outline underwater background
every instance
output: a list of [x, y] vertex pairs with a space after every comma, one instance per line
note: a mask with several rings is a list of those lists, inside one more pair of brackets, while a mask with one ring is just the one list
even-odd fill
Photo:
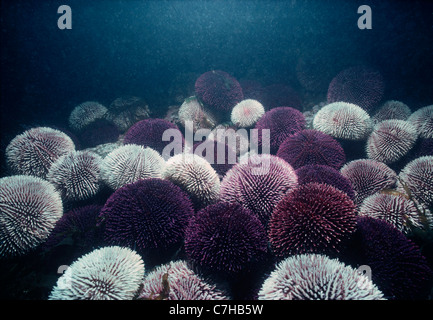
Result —
[[[373, 299], [424, 300], [432, 298], [433, 243], [431, 210], [433, 205], [433, 4], [427, 1], [260, 0], [218, 1], [135, 0], [1, 1], [0, 186], [0, 265], [0, 298], [21, 300], [97, 298], [138, 299]], [[177, 128], [185, 135], [185, 121], [193, 121], [194, 129], [270, 129], [270, 171], [257, 180], [248, 167], [226, 163], [214, 166], [195, 158], [193, 183], [180, 174], [191, 169], [178, 159], [163, 157], [162, 131]], [[104, 259], [121, 258], [113, 263], [130, 280], [108, 281], [117, 291], [106, 295], [100, 292], [86, 296], [59, 287], [59, 267], [68, 266], [89, 253], [106, 255]], [[287, 285], [287, 291], [278, 292], [278, 266], [280, 274], [303, 266], [322, 274], [336, 269], [347, 282], [358, 281], [356, 267], [370, 265], [373, 279], [359, 290], [324, 297], [319, 289], [306, 296]], [[73, 28], [60, 30], [58, 24], [60, 5], [71, 6]], [[360, 29], [358, 8], [363, 5], [371, 7], [372, 29]], [[90, 170], [96, 181], [84, 191], [74, 184]], [[118, 176], [141, 165], [137, 157], [149, 164], [131, 180]], [[77, 164], [75, 177], [63, 163], [51, 164], [64, 155]], [[52, 212], [46, 222], [32, 221], [33, 209]], [[298, 217], [315, 211], [323, 220], [310, 224]], [[141, 221], [142, 207], [155, 216]], [[303, 287], [302, 277], [292, 271], [288, 274]], [[29, 219], [14, 219], [12, 215], [29, 215]], [[238, 115], [233, 109], [246, 100]], [[31, 183], [33, 195], [25, 198]], [[47, 151], [47, 161], [38, 151]], [[237, 156], [249, 150], [234, 150]], [[101, 247], [115, 252], [101, 253]], [[143, 146], [120, 149], [126, 145]]]

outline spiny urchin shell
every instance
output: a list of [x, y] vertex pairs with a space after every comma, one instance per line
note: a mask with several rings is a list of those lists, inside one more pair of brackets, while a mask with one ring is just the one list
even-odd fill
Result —
[[318, 111], [313, 120], [313, 128], [339, 139], [350, 140], [365, 140], [372, 129], [372, 122], [370, 117], [367, 112], [357, 105], [351, 103], [341, 102], [334, 102], [325, 106]]
[[253, 264], [263, 259], [267, 251], [267, 238], [265, 229], [258, 219], [247, 209], [238, 204], [231, 204], [222, 202], [218, 202], [203, 209], [196, 213], [191, 219], [187, 228], [185, 238], [185, 250], [189, 259], [193, 261], [206, 270], [230, 276], [237, 274], [243, 270], [247, 270]]
[[333, 254], [339, 252], [343, 244], [355, 230], [356, 226], [356, 207], [352, 200], [342, 191], [326, 184], [312, 183], [308, 183], [300, 186], [287, 194], [277, 205], [272, 214], [269, 224], [269, 239], [274, 252], [277, 256], [287, 256], [293, 254], [313, 253], [326, 254]]
[[[125, 133], [124, 140], [124, 144], [136, 144], [152, 148], [163, 156], [164, 160], [167, 160], [169, 156], [182, 152], [184, 143], [184, 137], [182, 133], [176, 125], [168, 121], [169, 120], [149, 118], [149, 119], [142, 120], [136, 123]], [[166, 148], [173, 147], [173, 150], [166, 150]], [[174, 140], [170, 139], [174, 137]]]
[[40, 178], [32, 176], [17, 175], [6, 177], [0, 179], [0, 258], [5, 257], [22, 255], [35, 248], [47, 238], [57, 222], [63, 214], [63, 207], [60, 195], [50, 183]]
[[421, 139], [422, 138], [433, 138], [433, 105], [430, 105], [419, 109], [412, 113], [412, 115], [408, 118], [408, 122], [414, 125]]
[[101, 181], [100, 174], [102, 158], [95, 153], [84, 151], [72, 151], [56, 160], [51, 167], [47, 175], [47, 180], [53, 184], [60, 193], [64, 201], [77, 201], [89, 199], [97, 194], [101, 186]]
[[190, 268], [185, 260], [178, 260], [159, 266], [154, 270], [147, 274], [143, 282], [143, 286], [137, 299], [150, 300], [155, 300], [159, 299], [170, 300], [229, 300], [227, 294], [213, 283], [204, 279]]
[[81, 257], [72, 263], [65, 272], [58, 280], [49, 297], [50, 300], [132, 300], [136, 295], [143, 280], [145, 268], [142, 258], [134, 251], [127, 248], [115, 246], [98, 248]]
[[382, 220], [369, 217], [357, 217], [357, 229], [352, 238], [346, 252], [341, 255], [341, 260], [354, 266], [367, 265], [371, 270], [372, 279], [387, 299], [410, 300], [425, 299], [428, 295], [431, 289], [431, 284], [433, 273], [426, 259], [421, 253], [419, 247], [410, 240], [400, 231], [388, 222]]
[[221, 194], [220, 199], [225, 202], [234, 203], [238, 203], [249, 209], [253, 214], [257, 216], [264, 225], [267, 225], [270, 215], [277, 204], [284, 196], [289, 191], [297, 187], [298, 183], [297, 176], [292, 166], [283, 160], [276, 156], [265, 154], [256, 154], [248, 157], [246, 161], [242, 161], [229, 170], [221, 182]]
[[204, 73], [198, 77], [195, 83], [195, 93], [198, 99], [208, 108], [216, 112], [221, 112], [225, 113], [230, 111], [234, 106], [244, 98], [241, 86], [237, 80], [226, 72], [218, 70], [213, 70]]
[[265, 280], [259, 293], [259, 300], [384, 300], [382, 292], [376, 286], [367, 276], [363, 275], [357, 270], [341, 262], [337, 259], [332, 259], [324, 255], [314, 254], [305, 254], [289, 257], [279, 263], [269, 277]]
[[215, 140], [207, 139], [205, 141], [194, 144], [193, 148], [194, 154], [202, 157], [206, 159], [216, 171], [220, 178], [224, 176], [228, 170], [232, 168], [237, 162], [237, 158], [236, 153], [232, 148], [225, 143], [222, 143]]
[[386, 221], [394, 226], [399, 230], [406, 234], [411, 232], [413, 228], [422, 228], [424, 227], [420, 218], [417, 206], [413, 201], [403, 196], [383, 193], [378, 192], [366, 198], [360, 206], [358, 216], [367, 216]]
[[306, 123], [304, 115], [298, 110], [291, 107], [278, 107], [266, 112], [256, 123], [255, 128], [259, 130], [258, 143], [258, 147], [263, 148], [263, 137], [261, 132], [264, 128], [270, 130], [270, 154], [276, 154], [282, 142], [288, 137], [304, 129]]
[[189, 195], [193, 202], [197, 210], [215, 202], [218, 200], [220, 192], [220, 181], [218, 175], [215, 170], [206, 159], [194, 154], [180, 154], [171, 158], [166, 162], [166, 166], [163, 172], [162, 177], [172, 182], [177, 185]]
[[398, 120], [393, 119], [389, 120], [386, 120], [379, 123], [375, 126], [373, 131], [367, 140], [366, 151], [368, 158], [376, 160], [388, 164], [392, 163], [402, 158], [413, 146], [418, 137], [415, 127], [408, 122], [403, 120]]
[[340, 171], [328, 166], [322, 165], [306, 165], [296, 170], [296, 174], [298, 177], [298, 184], [304, 184], [312, 182], [323, 183], [330, 185], [344, 192], [353, 200], [354, 198], [354, 192], [350, 180], [342, 175], [341, 175]]
[[383, 189], [390, 189], [396, 186], [397, 180], [397, 174], [384, 163], [370, 159], [359, 159], [346, 163], [340, 170], [341, 174], [350, 180], [355, 194], [355, 203], [359, 205], [369, 196]]
[[165, 162], [161, 155], [151, 148], [132, 144], [128, 144], [117, 148], [112, 151], [103, 159], [101, 167], [101, 173], [103, 181], [112, 189], [115, 190], [127, 184], [132, 183], [141, 179], [152, 178], [160, 178], [165, 167]]
[[147, 254], [156, 250], [161, 252], [169, 249], [183, 241], [185, 229], [194, 211], [191, 202], [186, 193], [170, 181], [154, 178], [149, 178], [126, 185], [115, 191], [109, 198], [101, 211], [100, 216], [104, 229], [104, 240], [110, 244], [126, 246], [134, 249], [141, 254]]
[[383, 97], [384, 89], [384, 80], [380, 72], [369, 67], [363, 66], [355, 66], [346, 69], [337, 74], [330, 83], [328, 89], [327, 98], [329, 103], [340, 101], [344, 101], [358, 105], [367, 111], [368, 111], [377, 105]]
[[433, 205], [433, 156], [424, 156], [413, 160], [410, 162], [403, 168], [399, 174], [400, 182], [404, 183], [407, 187], [414, 198], [420, 202], [425, 204], [429, 206]]
[[303, 166], [312, 164], [321, 165], [326, 165], [338, 169], [342, 167], [346, 160], [345, 152], [339, 142], [329, 135], [316, 130], [310, 130], [306, 129], [298, 132], [293, 135], [286, 138], [280, 146], [276, 155], [286, 161], [295, 169], [297, 169]]
[[265, 112], [263, 105], [259, 101], [250, 99], [243, 100], [233, 107], [231, 114], [231, 119], [232, 123], [239, 127], [245, 127], [247, 128], [252, 126], [262, 117]]
[[30, 129], [21, 134], [16, 136], [9, 144], [6, 148], [6, 161], [8, 166], [14, 174], [32, 175], [45, 178], [51, 165], [61, 156], [71, 151], [75, 151], [75, 145], [71, 138], [61, 131], [47, 127], [39, 127]]
[[76, 132], [80, 132], [84, 128], [91, 123], [96, 120], [105, 118], [107, 111], [108, 111], [106, 107], [99, 103], [94, 101], [87, 101], [75, 107], [72, 111], [69, 117], [69, 124], [70, 128]]
[[386, 120], [394, 119], [399, 120], [407, 120], [411, 114], [411, 109], [407, 105], [400, 101], [392, 100], [388, 100], [379, 108], [372, 118], [373, 122], [376, 123]]

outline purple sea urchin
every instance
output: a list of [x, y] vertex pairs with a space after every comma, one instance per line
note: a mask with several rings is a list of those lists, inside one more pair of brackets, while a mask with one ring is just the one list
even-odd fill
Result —
[[57, 222], [63, 214], [63, 207], [60, 195], [50, 183], [40, 178], [32, 176], [17, 175], [6, 177], [0, 179], [0, 258], [6, 257], [23, 255], [32, 250], [45, 241]]
[[43, 244], [43, 248], [47, 251], [51, 250], [62, 243], [64, 241], [68, 239], [73, 241], [72, 246], [79, 248], [80, 256], [83, 254], [82, 250], [86, 250], [86, 252], [102, 244], [102, 232], [96, 227], [97, 223], [97, 219], [103, 206], [99, 205], [87, 205], [81, 207], [75, 208], [63, 214], [63, 215], [57, 222], [54, 228], [47, 239]]
[[365, 140], [372, 130], [372, 122], [370, 117], [367, 112], [357, 105], [351, 103], [341, 102], [335, 102], [326, 105], [318, 111], [313, 120], [313, 128], [317, 130], [333, 136], [335, 138], [347, 140]]
[[292, 166], [278, 157], [267, 154], [259, 154], [248, 157], [247, 162], [240, 162], [227, 172], [221, 183], [221, 194], [220, 199], [225, 202], [232, 203], [238, 203], [247, 208], [260, 219], [263, 224], [267, 225], [270, 215], [277, 204], [284, 196], [289, 191], [297, 187], [298, 181], [296, 174]]
[[232, 123], [239, 127], [248, 128], [254, 126], [257, 121], [264, 115], [265, 111], [264, 107], [259, 101], [251, 99], [245, 99], [240, 102], [233, 107], [231, 114], [231, 119]]
[[284, 140], [280, 146], [276, 155], [286, 161], [295, 169], [299, 168], [306, 165], [310, 165], [314, 164], [319, 165], [326, 165], [338, 169], [342, 167], [346, 160], [344, 151], [339, 142], [332, 137], [326, 134], [316, 130], [309, 130], [305, 129], [298, 132]]
[[181, 243], [184, 237], [184, 232], [190, 218], [193, 214], [192, 202], [180, 188], [169, 181], [155, 178], [150, 178], [126, 185], [115, 191], [106, 202], [100, 216], [104, 224], [104, 238], [109, 244], [126, 246], [132, 248], [136, 248], [137, 252], [145, 255], [156, 250], [162, 252]]
[[413, 146], [417, 138], [417, 133], [415, 127], [408, 122], [403, 120], [398, 120], [392, 119], [383, 121], [376, 125], [373, 131], [367, 140], [366, 151], [368, 158], [376, 160], [388, 164], [392, 163], [402, 158]]
[[[150, 118], [137, 122], [125, 133], [124, 140], [124, 144], [134, 144], [141, 145], [145, 147], [149, 147], [162, 154], [165, 160], [168, 160], [163, 154], [164, 149], [171, 143], [175, 154], [177, 150], [182, 151], [184, 143], [184, 136], [175, 124], [163, 119], [154, 119]], [[172, 142], [163, 140], [164, 134], [167, 130], [171, 130], [177, 134], [181, 139], [181, 141], [175, 138]], [[174, 155], [172, 151], [171, 153], [172, 157]]]
[[241, 86], [237, 80], [226, 72], [218, 70], [213, 70], [204, 73], [198, 77], [195, 83], [195, 93], [198, 99], [202, 102], [204, 106], [218, 113], [224, 113], [228, 112], [238, 103], [244, 98]]
[[404, 234], [387, 222], [382, 220], [369, 217], [357, 217], [357, 230], [353, 236], [350, 244], [347, 249], [347, 253], [342, 254], [342, 261], [349, 261], [353, 265], [368, 265], [371, 270], [372, 279], [387, 299], [410, 300], [425, 299], [429, 293], [433, 273], [429, 267], [425, 258], [420, 252], [419, 247], [410, 240], [408, 240]]
[[104, 119], [108, 111], [106, 107], [99, 103], [94, 101], [87, 101], [75, 107], [72, 111], [69, 117], [69, 125], [72, 130], [76, 132], [79, 132], [88, 125], [96, 120], [100, 119]]
[[61, 156], [75, 150], [75, 145], [69, 136], [58, 130], [46, 127], [39, 127], [30, 129], [21, 134], [16, 136], [9, 144], [6, 148], [6, 160], [8, 167], [15, 174], [32, 175], [45, 178], [51, 165]]
[[370, 159], [359, 159], [347, 163], [341, 168], [340, 173], [345, 177], [351, 181], [353, 189], [355, 193], [355, 203], [359, 205], [369, 196], [374, 194], [380, 190], [392, 188], [396, 186], [397, 176], [395, 172], [384, 163]]
[[[276, 154], [282, 142], [289, 136], [305, 129], [305, 119], [303, 114], [299, 110], [289, 107], [278, 107], [272, 109], [264, 114], [255, 125], [255, 128], [259, 130], [268, 129], [270, 130], [270, 154]], [[262, 147], [262, 134], [259, 132], [258, 140], [258, 146]]]
[[217, 173], [207, 160], [195, 154], [180, 154], [171, 158], [166, 162], [166, 166], [161, 177], [172, 182], [177, 185], [189, 195], [193, 202], [196, 209], [200, 209], [210, 204], [214, 203], [218, 200], [220, 192], [220, 181]]
[[329, 103], [340, 101], [351, 103], [358, 105], [365, 110], [369, 111], [379, 103], [383, 96], [384, 92], [384, 80], [380, 72], [371, 68], [363, 66], [358, 66], [345, 69], [335, 76], [329, 85], [328, 89], [327, 98]]
[[60, 193], [64, 201], [76, 201], [85, 200], [95, 196], [100, 189], [101, 185], [101, 179], [100, 174], [102, 158], [95, 153], [84, 151], [72, 151], [56, 160], [51, 167], [47, 175], [47, 180], [53, 184]]
[[188, 257], [206, 270], [210, 270], [216, 273], [220, 273], [231, 276], [237, 274], [243, 270], [247, 270], [252, 264], [261, 260], [267, 252], [267, 239], [265, 229], [258, 219], [247, 209], [238, 204], [231, 204], [222, 202], [218, 202], [203, 209], [196, 213], [191, 219], [186, 232], [185, 241], [185, 250]]
[[324, 255], [314, 254], [305, 254], [289, 257], [279, 263], [269, 277], [265, 280], [259, 293], [259, 300], [384, 300], [382, 292], [376, 286], [367, 276], [361, 274], [355, 269], [341, 262], [337, 259], [332, 259]]
[[115, 190], [127, 184], [132, 183], [141, 179], [152, 178], [160, 178], [165, 167], [165, 162], [159, 153], [149, 147], [144, 148], [143, 146], [128, 144], [115, 149], [104, 158], [101, 165], [101, 175], [103, 180], [111, 189]]
[[209, 281], [205, 280], [192, 270], [184, 259], [159, 266], [145, 277], [141, 291], [137, 299], [152, 300], [160, 299], [167, 300], [230, 300], [225, 292]]
[[115, 246], [98, 248], [74, 261], [72, 264], [58, 280], [49, 297], [50, 300], [132, 300], [139, 291], [139, 287], [143, 280], [145, 268], [142, 258], [136, 252], [124, 247]]
[[308, 183], [300, 186], [289, 193], [278, 203], [272, 214], [269, 224], [269, 239], [274, 252], [278, 256], [287, 256], [293, 254], [313, 253], [326, 254], [333, 254], [339, 252], [343, 244], [355, 230], [356, 226], [356, 207], [352, 200], [344, 192], [326, 184], [312, 183]]
[[298, 177], [298, 184], [304, 184], [312, 182], [323, 183], [330, 185], [344, 192], [354, 201], [354, 192], [350, 180], [345, 177], [337, 170], [331, 167], [322, 165], [306, 165], [296, 170], [296, 174]]
[[433, 156], [424, 156], [413, 160], [410, 162], [403, 168], [399, 174], [400, 182], [403, 182], [404, 184], [409, 190], [411, 194], [416, 200], [429, 206], [433, 205]]
[[420, 138], [426, 139], [427, 138], [433, 138], [433, 105], [430, 105], [419, 109], [412, 113], [412, 115], [408, 118], [408, 122], [410, 122], [415, 127]]

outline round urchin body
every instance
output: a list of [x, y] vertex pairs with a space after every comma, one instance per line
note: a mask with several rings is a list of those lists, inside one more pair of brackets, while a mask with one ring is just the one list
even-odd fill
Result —
[[341, 256], [342, 261], [346, 261], [354, 266], [365, 265], [369, 266], [373, 282], [377, 285], [387, 299], [410, 300], [425, 299], [428, 295], [431, 288], [430, 284], [432, 280], [433, 274], [425, 257], [420, 253], [420, 248], [411, 241], [400, 231], [388, 222], [378, 219], [370, 217], [357, 217], [357, 229], [353, 236], [346, 250]]
[[387, 221], [399, 230], [406, 234], [411, 233], [413, 228], [424, 228], [423, 223], [420, 218], [417, 206], [413, 201], [403, 196], [383, 193], [378, 192], [366, 198], [360, 206], [358, 216], [366, 216]]
[[382, 292], [376, 286], [368, 277], [359, 273], [358, 270], [348, 266], [336, 259], [331, 259], [325, 255], [313, 254], [305, 254], [289, 257], [279, 263], [269, 277], [265, 280], [259, 293], [259, 300], [384, 300]]
[[100, 218], [104, 226], [104, 240], [110, 244], [126, 246], [137, 250], [141, 254], [146, 255], [157, 250], [160, 254], [178, 245], [183, 241], [185, 229], [193, 212], [191, 200], [180, 188], [169, 181], [155, 178], [150, 178], [126, 185], [115, 191], [107, 201], [101, 211]]
[[210, 129], [214, 128], [217, 124], [217, 117], [208, 110], [204, 108], [195, 96], [193, 96], [186, 99], [185, 100], [180, 107], [178, 113], [179, 120], [183, 127], [186, 128], [189, 121], [192, 124], [193, 133], [200, 129]]
[[17, 256], [22, 255], [32, 250], [45, 241], [54, 227], [56, 223], [63, 215], [63, 205], [60, 195], [50, 183], [40, 178], [32, 176], [17, 175], [6, 177], [0, 179], [0, 258], [12, 256]]
[[271, 154], [276, 154], [282, 142], [288, 137], [304, 129], [306, 124], [304, 115], [299, 110], [289, 107], [278, 107], [266, 112], [256, 123], [255, 127], [259, 132], [257, 145], [263, 149], [263, 141], [264, 143], [262, 131], [268, 129], [270, 134], [269, 146]]
[[433, 156], [425, 156], [414, 159], [410, 162], [401, 170], [399, 174], [400, 184], [404, 184], [401, 186], [406, 193], [408, 189], [412, 197], [418, 201], [428, 206], [433, 206]]
[[408, 122], [403, 120], [398, 120], [392, 119], [383, 121], [376, 125], [373, 131], [368, 138], [366, 146], [366, 151], [368, 158], [376, 160], [388, 164], [392, 163], [400, 159], [407, 154], [409, 150], [413, 147], [418, 136], [415, 127]]
[[292, 166], [283, 160], [276, 156], [265, 154], [256, 154], [248, 157], [246, 162], [242, 161], [229, 170], [221, 182], [221, 201], [232, 203], [238, 203], [247, 208], [255, 215], [259, 218], [266, 227], [272, 212], [277, 204], [288, 192], [297, 187], [298, 183], [297, 176]]
[[407, 120], [411, 114], [411, 109], [407, 105], [400, 101], [392, 100], [388, 100], [379, 108], [372, 118], [373, 122], [376, 123], [386, 120], [394, 119], [399, 120]]
[[433, 138], [433, 104], [425, 107], [421, 108], [414, 112], [412, 114], [407, 120], [415, 127], [420, 138], [426, 139], [427, 138]]
[[251, 99], [245, 99], [240, 102], [233, 107], [231, 114], [231, 119], [232, 123], [239, 127], [248, 128], [254, 126], [257, 121], [264, 115], [265, 111], [264, 107], [259, 101]]
[[104, 119], [108, 111], [106, 107], [99, 103], [94, 101], [87, 101], [75, 107], [72, 111], [69, 117], [69, 124], [70, 128], [76, 132], [80, 132], [82, 130], [87, 126], [93, 122], [99, 119]]
[[315, 114], [313, 121], [313, 128], [317, 130], [332, 136], [332, 137], [345, 140], [363, 140], [367, 138], [372, 129], [372, 122], [370, 117], [367, 112], [357, 105], [351, 103], [341, 102], [335, 102], [324, 106]]
[[79, 201], [88, 199], [96, 195], [100, 189], [101, 185], [101, 179], [100, 174], [102, 159], [100, 156], [95, 153], [87, 151], [72, 151], [56, 160], [51, 167], [47, 175], [47, 180], [53, 184], [60, 193], [64, 201]]
[[[141, 145], [145, 147], [150, 147], [162, 155], [165, 161], [171, 155], [182, 152], [184, 144], [184, 137], [182, 133], [175, 124], [163, 119], [157, 119], [149, 118], [138, 122], [129, 128], [124, 137], [124, 144], [134, 144]], [[172, 150], [164, 150], [169, 144]], [[169, 140], [174, 137], [171, 143]]]
[[195, 93], [197, 97], [203, 104], [206, 107], [217, 113], [225, 113], [230, 112], [231, 109], [244, 98], [241, 86], [237, 80], [226, 72], [219, 70], [213, 70], [204, 73], [198, 77], [195, 83]]
[[351, 181], [355, 196], [355, 204], [360, 205], [364, 199], [371, 195], [384, 189], [390, 189], [396, 186], [397, 180], [397, 174], [384, 163], [370, 159], [359, 159], [347, 163], [341, 168], [340, 173], [345, 177]]
[[138, 299], [151, 300], [229, 300], [227, 294], [215, 284], [203, 278], [191, 269], [185, 260], [180, 260], [176, 261], [172, 261], [166, 264], [158, 266], [156, 269], [146, 275]]
[[180, 154], [171, 158], [166, 162], [166, 166], [161, 177], [172, 182], [177, 185], [189, 195], [193, 202], [196, 209], [202, 208], [217, 201], [220, 193], [220, 181], [218, 175], [215, 170], [206, 159], [194, 154]]
[[295, 170], [306, 165], [326, 165], [338, 169], [342, 167], [346, 160], [345, 153], [341, 145], [331, 136], [316, 130], [310, 130], [306, 129], [296, 133], [293, 135], [286, 138], [280, 146], [276, 155], [289, 163]]
[[6, 161], [9, 168], [15, 174], [32, 175], [45, 178], [51, 165], [61, 156], [75, 150], [75, 145], [71, 138], [61, 131], [47, 127], [36, 127], [28, 130], [21, 134], [16, 136], [9, 144], [6, 148]]
[[245, 271], [255, 263], [263, 259], [267, 251], [267, 239], [265, 229], [258, 219], [247, 209], [238, 204], [231, 204], [222, 202], [218, 202], [201, 210], [192, 217], [186, 231], [185, 242], [185, 250], [189, 259], [201, 266], [204, 270], [229, 276], [234, 276], [243, 270]]
[[101, 166], [101, 175], [103, 180], [111, 189], [116, 190], [125, 185], [142, 179], [151, 178], [160, 178], [165, 167], [165, 161], [159, 153], [151, 148], [132, 144], [122, 146], [118, 147], [108, 154], [103, 160]]
[[344, 101], [358, 105], [367, 111], [371, 110], [373, 108], [379, 103], [383, 96], [385, 86], [383, 77], [378, 71], [366, 66], [354, 66], [346, 69], [337, 74], [330, 83], [328, 88], [327, 99], [329, 103], [340, 101]]
[[298, 177], [298, 184], [304, 184], [312, 182], [323, 183], [330, 185], [344, 192], [353, 200], [355, 195], [351, 184], [350, 180], [342, 175], [339, 171], [331, 167], [323, 165], [306, 165], [296, 170], [296, 174]]
[[316, 183], [309, 183], [300, 186], [289, 193], [278, 203], [272, 214], [269, 224], [269, 239], [274, 252], [278, 256], [286, 256], [294, 254], [312, 253], [327, 254], [334, 254], [339, 252], [344, 243], [356, 229], [356, 206], [347, 194], [329, 185]]
[[67, 269], [63, 275], [59, 278], [50, 295], [48, 300], [132, 300], [138, 293], [139, 287], [143, 279], [145, 268], [142, 258], [134, 251], [128, 248], [116, 246], [109, 246], [96, 249], [73, 262]]

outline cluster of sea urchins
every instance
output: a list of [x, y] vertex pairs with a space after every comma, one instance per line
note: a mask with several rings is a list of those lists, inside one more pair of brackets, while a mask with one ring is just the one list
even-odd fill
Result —
[[[403, 102], [391, 99], [380, 105], [384, 90], [384, 77], [371, 67], [358, 66], [342, 70], [328, 85], [327, 101], [303, 111], [301, 97], [289, 84], [263, 84], [258, 81], [245, 79], [239, 81], [227, 72], [216, 70], [203, 73], [191, 85], [195, 92], [185, 97], [176, 114], [161, 118], [153, 118], [145, 101], [140, 97], [127, 96], [116, 99], [107, 107], [96, 101], [87, 101], [73, 108], [68, 121], [72, 133], [48, 127], [34, 127], [13, 138], [6, 149], [7, 176], [0, 178], [0, 260], [7, 266], [40, 255], [40, 259], [59, 259], [71, 265], [44, 294], [44, 298], [59, 299], [219, 300], [232, 298], [349, 300], [354, 299], [426, 299], [431, 289], [433, 257], [427, 251], [432, 248], [433, 158], [430, 151], [421, 149], [432, 144], [432, 105], [414, 112]], [[315, 81], [313, 69], [301, 64], [297, 74], [304, 88]], [[371, 268], [370, 276], [357, 270], [359, 266]]]

